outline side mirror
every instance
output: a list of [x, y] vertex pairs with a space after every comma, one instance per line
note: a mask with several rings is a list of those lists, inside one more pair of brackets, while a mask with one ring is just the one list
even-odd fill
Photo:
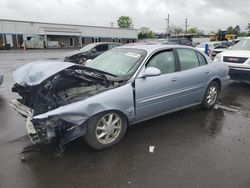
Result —
[[161, 73], [160, 69], [153, 67], [147, 67], [141, 77], [143, 78], [157, 76], [161, 75]]

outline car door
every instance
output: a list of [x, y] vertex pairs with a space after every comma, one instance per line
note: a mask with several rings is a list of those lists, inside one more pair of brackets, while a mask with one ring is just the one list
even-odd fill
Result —
[[136, 121], [140, 121], [144, 119], [148, 119], [175, 108], [178, 106], [178, 94], [176, 95], [175, 93], [178, 88], [176, 88], [176, 77], [179, 73], [177, 72], [176, 61], [175, 56], [173, 50], [166, 50], [158, 52], [151, 57], [150, 60], [146, 63], [145, 68], [150, 67], [155, 67], [161, 70], [161, 75], [157, 76], [142, 78], [144, 77], [139, 77], [135, 79], [135, 101], [136, 117]]
[[211, 71], [204, 56], [200, 53], [195, 50], [187, 48], [178, 48], [180, 49], [175, 49], [177, 53], [178, 57], [179, 67], [179, 74], [177, 78], [176, 79], [176, 84], [178, 84], [178, 88], [180, 88], [180, 95], [178, 103], [180, 106], [187, 106], [195, 104], [200, 102], [202, 99], [204, 95], [209, 78], [211, 75]]

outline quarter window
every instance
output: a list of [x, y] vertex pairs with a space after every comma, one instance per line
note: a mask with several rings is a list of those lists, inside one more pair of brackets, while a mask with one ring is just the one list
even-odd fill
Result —
[[191, 69], [197, 67], [199, 67], [199, 61], [198, 59], [195, 51], [190, 49], [177, 49], [177, 51], [179, 58], [181, 70], [186, 70]]
[[198, 52], [196, 52], [199, 60], [200, 66], [208, 64], [207, 63], [207, 62], [204, 56]]
[[175, 72], [175, 61], [173, 51], [164, 51], [166, 52], [162, 52], [154, 56], [149, 62], [147, 66], [148, 67], [153, 67], [157, 68], [162, 71], [160, 72], [163, 74]]

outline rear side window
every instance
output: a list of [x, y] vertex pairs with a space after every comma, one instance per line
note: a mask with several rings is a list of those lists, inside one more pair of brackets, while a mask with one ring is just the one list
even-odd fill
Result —
[[196, 52], [199, 60], [200, 66], [208, 64], [207, 63], [207, 62], [204, 56], [198, 52]]
[[199, 67], [199, 61], [198, 59], [195, 51], [190, 49], [177, 49], [177, 51], [179, 58], [181, 70], [186, 70], [191, 69], [197, 67]]
[[147, 65], [147, 67], [154, 67], [160, 69], [162, 74], [165, 74], [175, 72], [175, 61], [173, 51], [165, 51], [157, 54], [151, 59]]

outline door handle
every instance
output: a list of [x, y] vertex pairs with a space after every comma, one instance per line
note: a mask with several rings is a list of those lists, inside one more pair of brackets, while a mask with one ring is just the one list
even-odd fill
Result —
[[204, 73], [209, 75], [210, 73], [210, 71], [207, 71]]

